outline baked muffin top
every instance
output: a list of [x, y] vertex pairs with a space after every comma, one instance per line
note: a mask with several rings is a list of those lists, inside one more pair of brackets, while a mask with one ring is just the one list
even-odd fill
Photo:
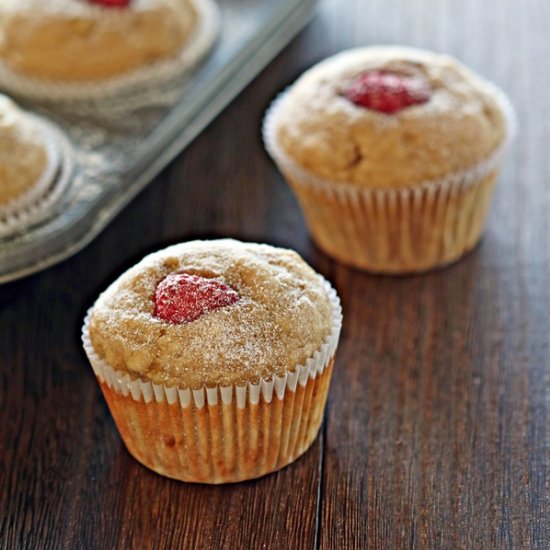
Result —
[[65, 17], [93, 14], [97, 17], [118, 17], [125, 14], [127, 10], [135, 12], [141, 12], [150, 11], [165, 6], [173, 6], [177, 9], [183, 2], [180, 0], [127, 0], [127, 4], [115, 5], [109, 6], [107, 1], [103, 2], [100, 0], [48, 0], [48, 3], [41, 0], [2, 0], [1, 8], [3, 12], [20, 13], [28, 13], [29, 17], [37, 19], [45, 15], [54, 15]]
[[44, 142], [44, 136], [40, 134], [34, 123], [15, 103], [5, 96], [0, 95], [0, 206], [5, 206], [21, 198], [36, 184], [43, 173], [48, 162], [46, 148]]
[[191, 0], [131, 0], [127, 6], [117, 7], [106, 7], [88, 0], [3, 0], [0, 4], [0, 58], [14, 69], [32, 77], [70, 81], [77, 81], [107, 78], [140, 68], [160, 60], [172, 57], [179, 53], [193, 30], [197, 15]]
[[243, 243], [229, 239], [181, 243], [149, 255], [119, 278], [98, 298], [90, 313], [89, 334], [94, 350], [116, 370], [127, 372], [159, 384], [197, 389], [204, 386], [257, 383], [259, 379], [282, 375], [305, 361], [317, 351], [332, 330], [332, 306], [323, 281], [295, 252], [266, 245]]
[[[507, 130], [507, 122], [500, 97], [492, 86], [450, 57], [420, 50], [398, 47], [368, 47], [347, 51], [323, 61], [303, 74], [280, 100], [272, 112], [272, 122], [277, 146], [297, 166], [324, 180], [375, 188], [395, 188], [412, 186], [472, 168], [495, 152], [504, 141]], [[381, 93], [393, 87], [394, 97], [380, 97]]]

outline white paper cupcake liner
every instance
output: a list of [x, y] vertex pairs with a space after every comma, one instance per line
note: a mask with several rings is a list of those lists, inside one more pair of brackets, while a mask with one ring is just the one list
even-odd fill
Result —
[[[148, 96], [150, 101], [151, 90], [160, 86], [164, 83], [180, 78], [193, 68], [206, 54], [214, 43], [220, 27], [220, 13], [215, 3], [211, 0], [192, 0], [197, 13], [197, 26], [177, 57], [156, 62], [150, 66], [142, 68], [117, 76], [90, 82], [63, 82], [29, 77], [10, 68], [7, 64], [0, 61], [0, 87], [11, 94], [31, 99], [52, 102], [74, 102], [99, 101], [123, 94], [149, 90]], [[139, 94], [128, 100], [143, 103], [144, 99]]]
[[74, 166], [70, 144], [62, 132], [53, 124], [41, 117], [30, 113], [25, 115], [32, 119], [34, 125], [42, 137], [46, 149], [47, 161], [46, 167], [39, 179], [27, 192], [6, 204], [0, 206], [0, 238], [15, 233], [39, 222], [49, 215], [56, 204], [67, 190], [71, 180], [71, 176]]
[[96, 376], [101, 385], [117, 426], [130, 453], [146, 466], [163, 475], [186, 481], [210, 483], [234, 482], [261, 476], [286, 466], [307, 450], [314, 440], [321, 424], [332, 367], [342, 325], [342, 311], [338, 296], [329, 283], [321, 277], [332, 305], [332, 329], [319, 349], [302, 365], [297, 365], [282, 376], [261, 379], [255, 383], [198, 388], [174, 387], [158, 384], [117, 371], [97, 355], [89, 338], [89, 312], [84, 322], [82, 337], [84, 348]]
[[506, 118], [506, 131], [503, 141], [486, 159], [467, 169], [441, 178], [419, 182], [412, 187], [387, 189], [381, 188], [362, 188], [344, 181], [330, 181], [316, 176], [295, 163], [278, 144], [276, 136], [277, 113], [285, 93], [276, 98], [266, 113], [262, 130], [265, 147], [293, 188], [301, 205], [313, 237], [319, 246], [329, 254], [344, 263], [375, 272], [398, 273], [421, 271], [450, 263], [475, 246], [482, 232], [493, 186], [505, 153], [516, 131], [517, 123], [513, 106], [504, 93], [490, 83], [484, 83], [494, 95]]

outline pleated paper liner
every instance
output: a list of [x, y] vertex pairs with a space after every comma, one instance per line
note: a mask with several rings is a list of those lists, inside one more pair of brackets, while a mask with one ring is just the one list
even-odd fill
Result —
[[322, 420], [342, 322], [342, 313], [339, 298], [328, 282], [322, 278], [332, 305], [332, 329], [319, 350], [303, 364], [290, 368], [284, 376], [260, 380], [254, 384], [205, 387], [196, 390], [158, 385], [144, 379], [132, 378], [128, 374], [115, 370], [96, 354], [88, 334], [89, 315], [85, 320], [82, 333], [84, 348], [99, 382], [112, 415], [128, 451], [143, 465], [162, 475], [183, 481], [215, 484], [233, 482], [256, 478], [277, 470], [291, 463], [309, 448], [317, 436]]
[[74, 108], [89, 110], [110, 106], [108, 101], [121, 95], [125, 96], [126, 111], [138, 108], [155, 100], [155, 94], [167, 93], [161, 88], [171, 81], [178, 80], [191, 70], [206, 54], [214, 44], [220, 25], [220, 13], [215, 3], [211, 0], [192, 0], [198, 16], [196, 28], [177, 57], [157, 62], [149, 66], [132, 71], [122, 75], [91, 82], [62, 82], [29, 77], [10, 68], [7, 64], [0, 62], [0, 87], [11, 94], [39, 101], [72, 103]]
[[284, 152], [277, 142], [275, 129], [278, 108], [285, 94], [278, 97], [269, 108], [264, 119], [263, 136], [265, 147], [284, 175], [297, 196], [314, 240], [327, 254], [346, 264], [373, 272], [396, 274], [419, 272], [446, 265], [455, 261], [475, 247], [482, 235], [495, 184], [505, 152], [515, 132], [516, 124], [514, 109], [505, 95], [490, 83], [485, 83], [494, 95], [506, 117], [507, 127], [504, 141], [490, 156], [475, 166], [442, 179], [420, 182], [416, 186], [397, 189], [363, 188], [344, 182], [322, 180], [300, 167]]
[[9, 203], [0, 206], [0, 238], [5, 238], [25, 230], [51, 216], [61, 198], [69, 187], [74, 166], [73, 156], [70, 144], [64, 134], [53, 124], [41, 117], [31, 114], [27, 114], [41, 135], [46, 148], [47, 164], [39, 180], [24, 194]]

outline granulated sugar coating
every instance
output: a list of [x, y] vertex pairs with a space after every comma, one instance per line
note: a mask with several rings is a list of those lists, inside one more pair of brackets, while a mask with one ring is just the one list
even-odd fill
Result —
[[[101, 295], [93, 307], [90, 318], [90, 337], [95, 351], [114, 368], [164, 385], [197, 388], [205, 386], [254, 383], [260, 379], [280, 375], [302, 364], [318, 350], [331, 330], [331, 305], [325, 289], [319, 277], [295, 252], [266, 245], [243, 243], [233, 240], [195, 241], [176, 245], [148, 256], [124, 274]], [[158, 283], [171, 273], [181, 273], [214, 279], [234, 289], [240, 297], [238, 301], [215, 311], [208, 312], [193, 321], [180, 324], [168, 323], [154, 316], [154, 296]]]

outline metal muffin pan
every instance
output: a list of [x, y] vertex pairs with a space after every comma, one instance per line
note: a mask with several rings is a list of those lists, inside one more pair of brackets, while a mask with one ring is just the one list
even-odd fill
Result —
[[71, 166], [70, 184], [46, 218], [18, 233], [0, 237], [0, 283], [17, 279], [46, 268], [76, 253], [90, 242], [170, 161], [174, 159], [298, 32], [312, 16], [317, 0], [220, 0], [221, 31], [214, 49], [198, 68], [185, 80], [163, 84], [146, 92], [95, 105], [87, 103], [49, 104], [15, 98], [21, 105], [54, 122], [66, 135], [68, 143], [65, 153]]

